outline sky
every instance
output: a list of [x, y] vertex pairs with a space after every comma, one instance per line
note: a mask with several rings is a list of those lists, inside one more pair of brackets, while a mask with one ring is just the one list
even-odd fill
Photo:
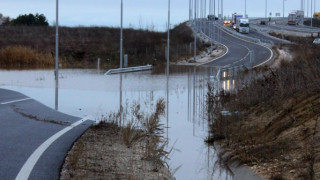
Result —
[[[65, 26], [105, 26], [120, 27], [120, 0], [59, 0], [59, 5], [60, 9], [59, 16], [59, 24]], [[124, 27], [143, 28], [149, 28], [153, 27], [154, 30], [162, 31], [166, 29], [166, 24], [168, 20], [168, 0], [123, 0], [124, 6]], [[49, 24], [53, 25], [55, 21], [55, 6], [56, 0], [0, 0], [0, 14], [14, 18], [21, 14], [38, 13], [43, 14], [47, 17]], [[189, 0], [171, 0], [171, 27], [189, 19]], [[251, 17], [265, 17], [265, 0], [247, 0], [247, 14]], [[244, 0], [224, 0], [224, 15], [228, 17], [233, 13], [236, 12], [243, 14], [245, 9]], [[278, 12], [282, 14], [282, 0], [268, 0], [268, 15], [271, 11], [273, 16]], [[300, 0], [285, 0], [285, 15], [294, 10], [300, 9]], [[316, 0], [316, 10], [320, 12], [320, 0]], [[206, 0], [208, 4], [210, 0]]]

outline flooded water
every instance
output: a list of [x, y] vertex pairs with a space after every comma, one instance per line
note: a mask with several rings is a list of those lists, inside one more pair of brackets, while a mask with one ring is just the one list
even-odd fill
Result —
[[[172, 169], [180, 167], [174, 176], [178, 179], [188, 179], [192, 180], [199, 179], [233, 179], [225, 171], [214, 166], [217, 159], [216, 154], [212, 148], [208, 148], [204, 143], [207, 133], [205, 105], [206, 85], [208, 81], [212, 81], [212, 76], [217, 74], [217, 70], [212, 68], [195, 68], [174, 68], [170, 70], [171, 75], [167, 78], [164, 73], [156, 74], [149, 71], [105, 76], [99, 73], [95, 70], [60, 70], [59, 79], [59, 92], [58, 103], [59, 111], [68, 114], [80, 117], [91, 116], [97, 120], [111, 112], [116, 112], [121, 105], [125, 108], [135, 103], [139, 103], [148, 111], [156, 102], [160, 97], [169, 102], [168, 111], [168, 115], [162, 119], [167, 129], [166, 135], [169, 140], [171, 147], [174, 147], [169, 164]], [[0, 87], [17, 91], [31, 97], [52, 108], [55, 108], [55, 93], [54, 70], [39, 70], [17, 71], [0, 70]], [[227, 81], [222, 84], [223, 88], [233, 86], [234, 82]]]

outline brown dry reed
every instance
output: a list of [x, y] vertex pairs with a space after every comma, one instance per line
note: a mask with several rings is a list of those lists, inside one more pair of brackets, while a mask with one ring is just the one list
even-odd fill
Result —
[[54, 67], [54, 61], [55, 63], [53, 56], [49, 53], [42, 53], [35, 50], [29, 47], [21, 46], [13, 46], [11, 47], [7, 47], [3, 49], [0, 50], [0, 68], [11, 69], [19, 69], [27, 67], [30, 68], [50, 68]]

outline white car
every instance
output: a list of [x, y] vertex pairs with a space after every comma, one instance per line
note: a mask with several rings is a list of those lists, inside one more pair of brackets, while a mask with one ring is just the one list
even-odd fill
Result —
[[313, 42], [313, 44], [320, 44], [320, 38], [316, 38]]

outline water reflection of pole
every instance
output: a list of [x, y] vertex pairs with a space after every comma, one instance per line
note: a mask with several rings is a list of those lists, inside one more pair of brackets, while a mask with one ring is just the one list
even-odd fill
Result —
[[190, 122], [190, 112], [191, 114], [190, 110], [191, 112], [190, 103], [190, 73], [191, 69], [189, 69], [188, 74], [188, 122]]
[[59, 2], [60, 1], [56, 0], [56, 56], [55, 69], [56, 67], [55, 74], [55, 110], [58, 110], [58, 97], [59, 81], [59, 73], [58, 69], [59, 55], [59, 14]]
[[167, 141], [170, 139], [168, 138], [169, 132], [169, 71], [170, 55], [170, 0], [168, 0], [168, 24], [167, 41], [167, 60], [166, 75], [167, 81], [166, 85], [167, 93], [167, 115], [166, 113], [167, 117]]
[[[120, 69], [122, 69], [123, 55], [123, 0], [121, 0], [121, 9], [120, 26]], [[120, 109], [120, 122], [122, 122], [122, 72], [120, 75], [120, 101], [119, 103], [120, 107], [119, 111]]]
[[119, 106], [120, 110], [120, 123], [125, 123], [121, 121], [124, 119], [123, 118], [123, 112], [122, 99], [122, 95], [123, 91], [122, 93], [123, 89], [122, 84], [123, 77], [121, 76], [123, 76], [121, 72], [120, 75], [120, 95], [119, 104], [120, 108]]
[[195, 94], [196, 86], [196, 67], [194, 67], [193, 78], [193, 135], [195, 135], [195, 119], [196, 103], [196, 99], [195, 101], [196, 97], [196, 92]]

